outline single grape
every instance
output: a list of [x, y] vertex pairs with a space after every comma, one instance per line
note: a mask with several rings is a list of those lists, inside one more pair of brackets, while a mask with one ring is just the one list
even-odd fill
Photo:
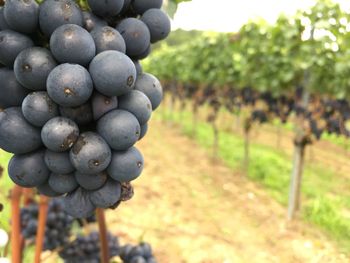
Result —
[[118, 15], [122, 9], [124, 4], [124, 0], [111, 0], [107, 1], [93, 0], [87, 0], [88, 4], [92, 11], [92, 12], [101, 17], [109, 17]]
[[61, 195], [61, 194], [56, 192], [49, 186], [48, 181], [38, 186], [37, 187], [38, 192], [43, 195], [50, 197], [57, 197]]
[[132, 6], [133, 8], [138, 14], [142, 14], [148, 10], [153, 8], [157, 8], [160, 9], [163, 3], [163, 0], [135, 0], [132, 2]]
[[83, 15], [80, 9], [74, 1], [70, 0], [45, 0], [40, 6], [39, 17], [39, 21], [40, 27], [43, 33], [48, 37], [59, 27], [66, 24], [73, 24], [83, 26]]
[[58, 108], [57, 104], [51, 99], [45, 91], [35, 92], [29, 94], [24, 100], [22, 104], [22, 112], [27, 121], [31, 124], [35, 126], [40, 127], [44, 126], [46, 122], [55, 117], [59, 115]]
[[138, 139], [140, 140], [147, 134], [148, 130], [148, 123], [145, 123], [145, 124], [141, 126], [140, 138]]
[[97, 54], [103, 52], [103, 51], [114, 50], [124, 53], [126, 52], [126, 47], [124, 39], [118, 31], [113, 28], [108, 26], [103, 26], [105, 27], [98, 27], [90, 32], [90, 33], [94, 40], [96, 47], [96, 52]]
[[132, 147], [125, 151], [114, 151], [112, 155], [111, 163], [107, 170], [110, 177], [117, 181], [122, 182], [129, 182], [136, 179], [141, 173], [143, 169], [144, 165], [144, 160], [142, 155], [138, 149], [134, 147]]
[[153, 110], [157, 109], [161, 102], [163, 98], [163, 92], [162, 87], [158, 79], [154, 76], [148, 73], [143, 73], [138, 76], [135, 86], [135, 89], [140, 91], [142, 92], [148, 97], [152, 104], [152, 110]]
[[164, 39], [168, 36], [171, 30], [171, 23], [169, 18], [167, 14], [163, 11], [159, 9], [150, 9], [143, 13], [143, 14], [140, 19], [146, 24], [150, 32], [151, 38], [151, 43], [154, 43]]
[[12, 107], [4, 110], [0, 112], [0, 148], [8, 152], [19, 154], [29, 153], [38, 149], [42, 146], [42, 143], [40, 135], [40, 129], [37, 128], [29, 124], [24, 117], [22, 113], [21, 108], [17, 107]]
[[151, 38], [149, 29], [145, 23], [138, 19], [134, 18], [126, 18], [119, 23], [116, 28], [124, 38], [126, 46], [126, 54], [131, 57], [135, 57], [145, 52], [150, 45]]
[[70, 149], [74, 144], [77, 140], [79, 136], [79, 129], [77, 125], [71, 120], [63, 117], [55, 117], [47, 122], [42, 129], [41, 133], [41, 137], [44, 144], [49, 150], [57, 152], [63, 152]]
[[18, 185], [24, 187], [35, 187], [39, 186], [47, 181], [49, 175], [49, 171], [45, 164], [44, 159], [44, 150], [40, 150], [34, 152], [21, 155], [14, 155], [11, 159], [9, 163], [8, 170], [9, 175], [12, 181]]
[[83, 67], [79, 65], [65, 63], [67, 64], [62, 64], [53, 69], [49, 75], [47, 81], [47, 91], [49, 95], [55, 102], [61, 106], [66, 107], [75, 107], [80, 106], [88, 101], [93, 91], [93, 84], [89, 72]]
[[94, 40], [87, 30], [77, 25], [71, 24], [67, 24], [59, 27], [54, 31], [50, 39], [50, 45], [51, 51], [56, 60], [62, 63], [70, 63], [79, 64], [83, 66], [87, 66], [94, 57], [96, 53], [96, 48]]
[[91, 175], [89, 174], [84, 174], [77, 172], [76, 171], [75, 175], [76, 180], [80, 186], [86, 190], [96, 190], [102, 187], [106, 182], [108, 178], [108, 174], [105, 171], [100, 173]]
[[120, 200], [121, 196], [121, 187], [120, 183], [113, 180], [108, 180], [104, 185], [104, 186], [97, 190], [93, 191], [91, 191], [89, 195], [90, 197], [91, 202], [97, 207], [104, 208], [108, 208], [113, 206]]
[[45, 155], [45, 162], [50, 171], [57, 174], [68, 174], [74, 172], [75, 170], [74, 166], [72, 165], [70, 161], [69, 152], [55, 152], [48, 150], [46, 150]]
[[23, 34], [10, 30], [2, 30], [4, 31], [0, 31], [0, 63], [1, 63], [10, 68], [12, 68], [16, 58], [20, 52], [30, 47], [34, 46], [34, 44], [32, 40], [27, 36]]
[[119, 104], [118, 108], [121, 109], [131, 112], [136, 117], [140, 124], [141, 125], [142, 125], [148, 122], [151, 116], [152, 112], [152, 106], [151, 102], [146, 95], [142, 92], [138, 90], [133, 90], [130, 92], [120, 97], [119, 98], [118, 102]]
[[4, 16], [9, 27], [13, 30], [22, 33], [28, 34], [33, 33], [37, 30], [38, 26], [39, 6], [34, 0], [27, 0], [23, 1], [13, 0], [6, 0], [4, 8]]
[[17, 81], [14, 73], [13, 70], [6, 68], [0, 68], [0, 108], [4, 109], [10, 107], [21, 106], [24, 99], [28, 94], [30, 91], [26, 89]]
[[46, 90], [46, 83], [49, 73], [58, 65], [52, 56], [51, 52], [44, 48], [38, 47], [32, 47], [22, 51], [16, 58], [14, 65], [14, 70], [17, 80], [25, 87], [31, 90]]
[[78, 172], [86, 174], [96, 174], [101, 172], [105, 170], [108, 166], [110, 162], [111, 158], [111, 150], [106, 142], [102, 137], [95, 133], [91, 132], [87, 132], [81, 134], [73, 147], [70, 152], [70, 158], [73, 165]]
[[111, 148], [115, 150], [125, 150], [129, 148], [135, 144], [138, 140], [140, 136], [140, 127], [139, 123], [134, 115], [126, 111], [122, 110], [114, 110], [104, 115], [98, 122], [97, 125], [97, 130], [99, 134], [103, 137]]
[[94, 58], [90, 64], [89, 69], [92, 79], [97, 90], [104, 95], [112, 97], [113, 96], [119, 96], [127, 93], [133, 89], [136, 79], [136, 69], [134, 64], [131, 59], [124, 54], [118, 51], [105, 51], [99, 54]]
[[81, 188], [78, 188], [78, 189], [62, 198], [62, 199], [64, 206], [64, 211], [74, 218], [86, 218], [92, 216], [95, 210], [95, 206], [92, 203], [89, 198], [89, 193]]
[[10, 27], [6, 21], [4, 15], [4, 8], [2, 7], [0, 7], [0, 30], [3, 30], [10, 29]]
[[65, 193], [69, 193], [75, 190], [78, 186], [78, 184], [75, 178], [74, 174], [54, 174], [52, 173], [49, 178], [49, 182], [48, 180], [50, 186], [55, 192], [63, 194]]
[[94, 92], [94, 93], [91, 100], [93, 115], [93, 117], [95, 121], [99, 119], [105, 114], [118, 107], [118, 102], [117, 97], [109, 97], [105, 96], [98, 92]]

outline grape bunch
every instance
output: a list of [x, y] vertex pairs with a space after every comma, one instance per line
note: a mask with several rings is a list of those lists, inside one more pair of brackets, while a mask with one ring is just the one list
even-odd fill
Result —
[[124, 246], [120, 248], [120, 257], [123, 261], [123, 263], [155, 263], [157, 262], [154, 256], [150, 244], [146, 243], [140, 243], [139, 245], [135, 246], [133, 246], [129, 244]]
[[[63, 259], [65, 263], [75, 263], [79, 262], [94, 263], [100, 263], [100, 247], [99, 236], [98, 232], [93, 232], [86, 236], [77, 236], [75, 240], [65, 246], [59, 254], [59, 256]], [[118, 238], [114, 236], [110, 233], [108, 233], [107, 238], [110, 258], [112, 258], [119, 255], [119, 242]]]
[[[52, 251], [58, 248], [63, 246], [69, 242], [73, 222], [73, 218], [63, 211], [63, 206], [62, 201], [58, 200], [51, 200], [48, 207], [47, 217], [44, 240], [44, 250], [48, 250]], [[38, 215], [39, 211], [38, 204], [33, 203], [28, 206], [21, 209], [21, 218], [22, 234], [25, 239], [30, 243], [34, 243], [36, 235], [38, 224]]]
[[151, 45], [166, 38], [170, 31], [170, 21], [166, 13], [161, 10], [163, 0], [116, 0], [104, 1], [98, 0], [78, 1], [82, 6], [71, 0], [46, 0], [38, 4], [33, 0], [7, 0], [0, 11], [0, 148], [15, 154], [9, 163], [9, 175], [13, 182], [22, 187], [37, 188], [41, 194], [51, 197], [62, 196], [66, 211], [75, 218], [85, 218], [92, 215], [95, 209], [115, 207], [124, 200], [122, 184], [131, 182], [140, 175], [144, 166], [143, 156], [134, 145], [145, 136], [152, 113], [161, 103], [163, 96], [161, 84], [155, 76], [143, 72], [139, 61], [147, 57], [151, 51]]

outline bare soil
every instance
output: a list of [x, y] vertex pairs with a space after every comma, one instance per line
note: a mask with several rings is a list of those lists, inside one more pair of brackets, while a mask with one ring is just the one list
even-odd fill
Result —
[[122, 205], [115, 211], [108, 211], [107, 218], [110, 228], [121, 237], [122, 242], [137, 242], [143, 240], [151, 243], [154, 248], [157, 259], [162, 263], [214, 263], [247, 262], [268, 263], [279, 262], [287, 263], [310, 262], [315, 263], [350, 262], [350, 258], [340, 253], [335, 244], [313, 227], [297, 220], [292, 223], [286, 222], [286, 209], [268, 196], [262, 188], [247, 179], [238, 172], [234, 172], [219, 161], [213, 161], [210, 154], [184, 135], [175, 127], [156, 121], [152, 121], [148, 135], [138, 146], [144, 155], [146, 163], [144, 172], [140, 178], [135, 181], [135, 195], [133, 199]]

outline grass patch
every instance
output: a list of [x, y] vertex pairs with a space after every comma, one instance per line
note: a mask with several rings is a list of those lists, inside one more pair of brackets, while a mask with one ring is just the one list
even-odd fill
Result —
[[12, 181], [9, 179], [7, 171], [7, 166], [8, 162], [12, 155], [3, 151], [0, 150], [0, 166], [4, 169], [3, 172], [2, 176], [0, 180], [0, 203], [4, 205], [4, 209], [1, 213], [0, 222], [0, 227], [7, 231], [9, 231], [10, 227], [10, 217], [11, 209], [10, 204], [8, 199], [9, 193], [9, 191], [13, 185]]
[[[326, 167], [321, 164], [317, 163], [310, 164], [306, 163], [303, 176], [302, 193], [303, 202], [302, 217], [305, 221], [309, 222], [321, 229], [332, 239], [338, 243], [342, 251], [348, 254], [350, 253], [350, 197], [346, 188], [346, 179], [340, 176], [330, 167]], [[253, 142], [250, 147], [250, 166], [247, 174], [250, 179], [257, 182], [265, 187], [266, 191], [276, 200], [280, 203], [286, 206], [288, 203], [288, 198], [292, 161], [286, 154], [272, 147], [261, 145]], [[191, 113], [187, 111], [181, 112], [169, 112], [163, 107], [155, 117], [161, 119], [177, 123], [185, 134], [193, 138], [198, 144], [211, 151], [214, 139], [214, 134], [211, 125], [199, 120], [194, 134], [192, 117]], [[244, 143], [243, 138], [239, 135], [221, 130], [219, 133], [219, 149], [218, 156], [232, 169], [241, 170], [243, 161], [244, 151]]]
[[[8, 162], [12, 155], [3, 151], [0, 150], [0, 165], [3, 169], [3, 171], [2, 175], [0, 179], [0, 202], [3, 206], [3, 209], [0, 213], [0, 228], [5, 230], [5, 231], [9, 233], [10, 232], [10, 228], [11, 210], [9, 199], [8, 200], [10, 190], [13, 185], [12, 181], [9, 179], [7, 171], [7, 166]], [[1, 247], [0, 250], [0, 255], [2, 255], [4, 251]]]
[[346, 150], [350, 150], [350, 140], [344, 136], [340, 136], [340, 135], [324, 133], [323, 135], [322, 133], [322, 139], [330, 142], [340, 147], [341, 147]]

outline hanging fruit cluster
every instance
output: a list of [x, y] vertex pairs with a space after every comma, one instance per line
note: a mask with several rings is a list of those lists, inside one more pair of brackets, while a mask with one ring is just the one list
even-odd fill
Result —
[[167, 15], [161, 10], [162, 0], [113, 0], [109, 1], [89, 0], [84, 4], [85, 12], [73, 0], [46, 0], [39, 4], [32, 0], [19, 1], [7, 0], [0, 12], [0, 148], [8, 152], [14, 153], [8, 168], [10, 178], [19, 186], [29, 188], [37, 188], [41, 194], [51, 197], [62, 196], [66, 211], [74, 217], [89, 217], [97, 208], [111, 208], [130, 198], [132, 191], [129, 183], [140, 175], [144, 166], [144, 159], [134, 144], [146, 134], [151, 113], [160, 105], [163, 95], [162, 88], [157, 78], [150, 74], [142, 72], [139, 60], [144, 59], [152, 51], [150, 45], [166, 38], [170, 31], [170, 21]]

